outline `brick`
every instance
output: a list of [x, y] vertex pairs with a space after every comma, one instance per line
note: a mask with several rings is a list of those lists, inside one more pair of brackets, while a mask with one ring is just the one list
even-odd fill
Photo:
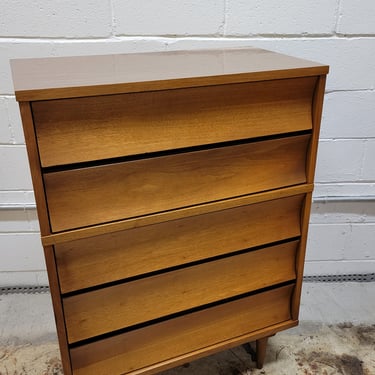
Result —
[[13, 207], [18, 206], [17, 210], [4, 208], [1, 210], [0, 221], [0, 232], [39, 232], [39, 224], [37, 214], [35, 207], [35, 200], [33, 192], [29, 190], [24, 191], [20, 190], [0, 191], [0, 201], [3, 206], [8, 207]]
[[335, 196], [369, 196], [374, 194], [375, 188], [375, 182], [360, 182], [348, 183], [334, 182], [332, 183], [323, 183], [325, 184], [316, 183], [314, 189], [314, 197]]
[[[317, 224], [331, 224], [354, 223], [375, 222], [374, 208], [365, 201], [328, 201], [324, 203], [313, 203], [311, 211], [310, 223]], [[350, 194], [346, 195], [350, 197]]]
[[45, 268], [44, 256], [39, 233], [21, 233], [17, 234], [0, 234], [0, 256], [2, 260], [0, 264], [0, 272], [8, 271], [29, 271], [44, 270]]
[[7, 144], [11, 143], [12, 139], [12, 135], [9, 122], [9, 117], [8, 113], [7, 102], [5, 98], [0, 98], [0, 144]]
[[374, 260], [375, 256], [374, 248], [375, 238], [375, 223], [358, 224], [345, 223], [347, 224], [310, 224], [306, 258], [307, 261], [338, 261], [342, 260], [349, 261]]
[[21, 209], [13, 210], [15, 209], [10, 210], [2, 209], [1, 213], [0, 222], [0, 232], [8, 233], [15, 232], [34, 232], [38, 231], [38, 222], [36, 214], [36, 210], [27, 210]]
[[375, 241], [375, 223], [369, 224], [352, 224], [351, 229], [348, 245], [344, 248], [344, 259], [349, 260], [349, 259], [358, 260], [370, 260], [375, 258], [375, 251], [374, 247]]
[[201, 1], [197, 0], [183, 1], [159, 0], [160, 1], [137, 0], [113, 0], [114, 19], [115, 35], [210, 35], [214, 35], [222, 33], [224, 18], [224, 0], [211, 0]]
[[24, 144], [24, 139], [21, 120], [18, 105], [14, 97], [0, 97], [0, 144]]
[[0, 190], [32, 190], [32, 185], [31, 178], [25, 146], [0, 146]]
[[374, 22], [375, 18], [375, 2], [372, 0], [363, 0], [359, 1], [347, 0], [341, 0], [340, 7], [340, 12], [338, 22], [337, 32], [344, 35], [352, 34], [357, 35], [361, 34], [370, 35], [375, 35], [375, 26]]
[[320, 141], [318, 151], [318, 155], [316, 171], [316, 182], [351, 182], [360, 180], [362, 163], [364, 152], [364, 145], [365, 141], [361, 140], [330, 140], [326, 141]]
[[348, 242], [348, 234], [350, 234], [350, 224], [313, 224], [309, 226], [309, 231], [306, 256], [306, 261], [325, 260], [342, 260], [344, 257], [344, 252]]
[[364, 156], [363, 165], [360, 178], [363, 180], [368, 181], [374, 181], [375, 179], [375, 139], [367, 139], [365, 145]]
[[7, 205], [11, 204], [16, 203], [23, 206], [24, 207], [35, 205], [35, 200], [33, 192], [30, 190], [4, 191], [0, 190], [0, 202]]
[[375, 114], [375, 91], [350, 92], [334, 92], [326, 94], [320, 136], [323, 138], [358, 138], [375, 137], [375, 128], [374, 124]]
[[225, 30], [226, 35], [242, 36], [251, 35], [276, 35], [287, 34], [292, 35], [305, 34], [332, 34], [336, 23], [336, 17], [338, 0], [318, 0], [314, 1], [304, 0], [297, 1], [289, 0], [285, 1], [273, 0], [268, 1], [256, 0], [227, 0], [227, 12]]
[[15, 97], [8, 97], [6, 99], [8, 111], [9, 120], [12, 136], [12, 143], [15, 144], [25, 144], [24, 134], [23, 131], [21, 118], [19, 108], [18, 102], [16, 101]]
[[54, 1], [50, 1], [46, 0], [25, 2], [20, 0], [3, 0], [1, 4], [2, 10], [2, 16], [0, 24], [0, 35], [8, 37], [58, 37], [69, 38], [92, 37], [106, 37], [110, 35], [112, 27], [110, 0], [98, 0], [80, 1], [76, 0]]
[[375, 268], [375, 260], [345, 260], [339, 261], [335, 260], [327, 261], [310, 261], [306, 262], [304, 270], [304, 275], [333, 275], [354, 274], [360, 274], [373, 273]]

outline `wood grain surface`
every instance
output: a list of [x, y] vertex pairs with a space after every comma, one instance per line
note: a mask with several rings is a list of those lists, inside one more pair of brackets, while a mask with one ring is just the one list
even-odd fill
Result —
[[[319, 76], [314, 93], [314, 97], [312, 111], [313, 130], [307, 158], [306, 169], [307, 180], [310, 182], [314, 182], [315, 169], [316, 165], [320, 126], [323, 107], [323, 102], [325, 90], [326, 76]], [[302, 231], [301, 244], [297, 256], [297, 275], [296, 288], [295, 288], [292, 300], [292, 313], [293, 319], [298, 319], [302, 287], [305, 258], [307, 240], [310, 218], [312, 196], [312, 192], [306, 195], [301, 216], [301, 225]]]
[[35, 132], [31, 107], [31, 103], [27, 102], [21, 102], [19, 104], [22, 121], [23, 131], [25, 139], [33, 186], [35, 198], [37, 206], [38, 219], [41, 235], [49, 235], [51, 232], [49, 218], [48, 214], [45, 194], [41, 169], [41, 166]]
[[49, 286], [51, 294], [52, 304], [54, 312], [58, 342], [59, 342], [62, 365], [63, 370], [65, 375], [72, 375], [72, 368], [71, 363], [70, 352], [68, 346], [68, 341], [66, 328], [65, 323], [65, 319], [60, 290], [58, 277], [56, 264], [54, 254], [54, 250], [52, 246], [47, 246], [43, 248], [44, 252], [44, 256], [48, 275]]
[[83, 98], [34, 102], [32, 106], [42, 167], [89, 161], [221, 142], [312, 129], [312, 117], [311, 110], [316, 77], [304, 78], [193, 88]]
[[[208, 351], [210, 345], [214, 345], [231, 338], [235, 338], [283, 322], [287, 323], [290, 318], [290, 300], [293, 286], [287, 286], [282, 288], [259, 294], [180, 317], [89, 344], [71, 350], [72, 362], [74, 375], [105, 375], [109, 373], [113, 375], [126, 374], [141, 368], [154, 365], [161, 367], [163, 362], [191, 352], [194, 357], [194, 351], [204, 348]], [[189, 358], [186, 354], [185, 359]]]
[[129, 282], [69, 297], [63, 299], [68, 339], [71, 343], [130, 326], [231, 297], [290, 280], [295, 279], [295, 256], [299, 242], [294, 241], [283, 244], [200, 264]]
[[111, 94], [128, 92], [158, 90], [183, 87], [204, 86], [238, 82], [259, 81], [326, 74], [328, 70], [327, 66], [317, 63], [257, 48], [243, 48], [178, 51], [168, 51], [148, 53], [125, 54], [94, 56], [84, 56], [11, 60], [11, 65], [14, 85], [17, 100], [38, 100]]
[[213, 201], [306, 182], [305, 169], [306, 152], [310, 138], [309, 134], [251, 143], [147, 159], [45, 174], [44, 179], [51, 224], [53, 232], [91, 225]]
[[60, 282], [61, 292], [65, 293], [143, 274], [195, 261], [294, 237], [300, 235], [300, 218], [304, 195], [299, 195], [200, 215], [161, 223], [54, 245]]
[[66, 231], [42, 236], [42, 243], [46, 246], [60, 244], [90, 237], [113, 233], [125, 230], [138, 228], [149, 225], [157, 224], [168, 221], [177, 220], [184, 218], [201, 215], [214, 212], [257, 203], [288, 197], [294, 195], [309, 193], [313, 191], [313, 184], [308, 184], [304, 184], [296, 185], [279, 189], [256, 193], [218, 201], [201, 204], [152, 214], [133, 218], [123, 219], [115, 222], [103, 223], [93, 226]]

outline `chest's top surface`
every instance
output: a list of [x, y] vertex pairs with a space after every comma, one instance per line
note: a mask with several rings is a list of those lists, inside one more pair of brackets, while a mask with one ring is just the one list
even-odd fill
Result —
[[178, 88], [182, 87], [203, 86], [228, 83], [287, 78], [323, 74], [328, 73], [328, 67], [321, 64], [265, 50], [254, 48], [242, 48], [238, 49], [225, 49], [128, 54], [22, 59], [11, 60], [11, 64], [16, 97], [20, 101], [25, 101], [111, 94], [118, 93]]

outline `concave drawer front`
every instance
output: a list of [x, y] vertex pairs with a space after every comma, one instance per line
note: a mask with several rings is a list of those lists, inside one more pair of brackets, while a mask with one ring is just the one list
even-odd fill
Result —
[[293, 241], [287, 243], [224, 258], [121, 284], [64, 298], [63, 303], [65, 315], [68, 340], [71, 343], [161, 317], [185, 310], [217, 301], [294, 279], [295, 275], [295, 257], [300, 241]]
[[160, 91], [34, 102], [32, 106], [42, 167], [89, 161], [199, 145], [304, 130], [312, 128], [311, 109], [316, 77], [310, 77], [250, 83], [246, 83]]
[[44, 177], [45, 187], [52, 231], [55, 232], [157, 212], [273, 189], [306, 182], [305, 165], [306, 155], [310, 134], [263, 141], [186, 153], [79, 169], [46, 173]]
[[139, 368], [143, 368], [184, 355], [197, 353], [204, 348], [208, 350], [210, 346], [220, 343], [224, 346], [227, 339], [233, 344], [233, 338], [238, 337], [238, 344], [245, 341], [241, 336], [248, 335], [257, 330], [290, 320], [290, 302], [293, 289], [293, 285], [291, 285], [247, 297], [169, 320], [72, 349], [71, 356], [74, 375], [106, 375], [110, 373], [114, 375], [128, 373]]
[[64, 243], [55, 245], [55, 253], [60, 283], [61, 292], [65, 293], [154, 271], [261, 245], [294, 237], [300, 235], [300, 215], [305, 196], [302, 194], [215, 212], [127, 230]]

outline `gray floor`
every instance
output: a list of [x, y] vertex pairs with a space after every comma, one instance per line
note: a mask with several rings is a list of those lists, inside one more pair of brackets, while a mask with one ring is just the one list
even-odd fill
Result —
[[[245, 351], [241, 348], [230, 350], [215, 356], [186, 365], [174, 370], [167, 371], [164, 375], [185, 374], [216, 374], [221, 375], [232, 374], [314, 374], [375, 375], [375, 283], [350, 283], [305, 283], [301, 303], [300, 326], [275, 336], [270, 342], [267, 357], [267, 363], [263, 370], [251, 370], [254, 366]], [[44, 356], [42, 366], [48, 366], [42, 374], [61, 374], [51, 302], [49, 293], [39, 294], [14, 294], [0, 295], [0, 374], [38, 374], [38, 366], [36, 361]], [[24, 372], [17, 370], [16, 365], [12, 366], [15, 359], [24, 367]], [[311, 347], [308, 352], [298, 351], [297, 348], [309, 344]], [[296, 359], [290, 363], [286, 360], [293, 355]], [[348, 351], [361, 353], [359, 358]], [[32, 362], [34, 366], [27, 370], [27, 364]], [[32, 352], [36, 348], [42, 352]], [[365, 360], [366, 368], [361, 367]], [[324, 358], [321, 358], [322, 353], [326, 353]]]

